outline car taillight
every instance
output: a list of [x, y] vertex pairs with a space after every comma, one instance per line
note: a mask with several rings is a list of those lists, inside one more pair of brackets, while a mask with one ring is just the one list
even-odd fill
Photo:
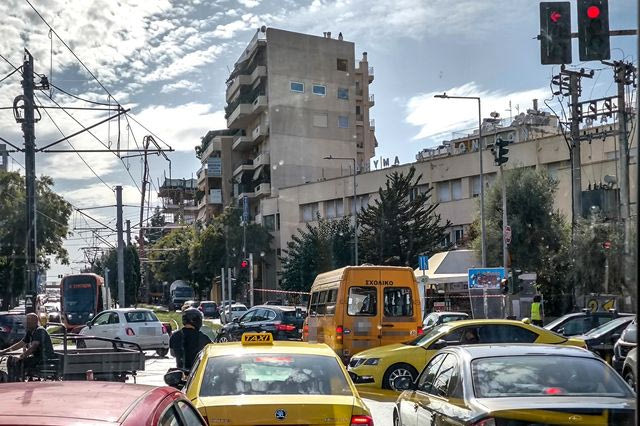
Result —
[[496, 423], [494, 418], [487, 418], [474, 423], [473, 422], [473, 426], [496, 426]]
[[162, 325], [162, 334], [168, 334], [167, 328], [166, 327], [163, 323]]
[[420, 326], [418, 326], [417, 329], [417, 334], [420, 335], [424, 334], [424, 331], [422, 327]]
[[135, 334], [134, 330], [133, 329], [128, 327], [127, 329], [126, 327], [126, 334], [129, 336], [134, 336]]
[[352, 415], [350, 425], [353, 426], [373, 426], [374, 424], [372, 417], [364, 415]]
[[293, 325], [287, 324], [280, 324], [276, 325], [276, 330], [279, 331], [293, 331], [297, 328]]

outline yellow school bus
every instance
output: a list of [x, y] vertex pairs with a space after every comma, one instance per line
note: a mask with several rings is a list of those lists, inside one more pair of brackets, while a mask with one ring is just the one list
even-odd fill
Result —
[[422, 333], [421, 308], [416, 280], [412, 269], [407, 267], [373, 266], [350, 266], [318, 275], [312, 286], [308, 314], [303, 331], [303, 341], [326, 343], [345, 361], [358, 352], [374, 347], [407, 341]]

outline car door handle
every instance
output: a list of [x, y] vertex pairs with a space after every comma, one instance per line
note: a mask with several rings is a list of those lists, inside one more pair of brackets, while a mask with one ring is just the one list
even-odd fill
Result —
[[394, 327], [394, 324], [382, 324], [382, 327]]
[[420, 407], [418, 403], [414, 403], [414, 411], [417, 411], [419, 408]]

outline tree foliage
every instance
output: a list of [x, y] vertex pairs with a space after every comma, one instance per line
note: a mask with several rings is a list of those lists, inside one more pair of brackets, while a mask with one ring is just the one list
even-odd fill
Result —
[[[127, 245], [124, 250], [124, 271], [125, 293], [125, 301], [128, 307], [134, 304], [138, 301], [138, 291], [141, 283], [140, 262], [137, 245]], [[116, 249], [112, 248], [96, 261], [92, 268], [92, 272], [102, 276], [105, 276], [105, 268], [109, 268], [108, 283], [112, 299], [118, 301], [119, 297], [117, 275], [117, 253]]]
[[282, 272], [282, 288], [287, 290], [302, 291], [309, 291], [315, 277], [320, 273], [346, 266], [353, 263], [353, 229], [350, 216], [335, 221], [318, 217], [317, 225], [307, 223], [305, 229], [298, 229], [296, 233], [288, 243], [281, 260]]
[[361, 229], [359, 240], [361, 257], [364, 262], [381, 265], [416, 266], [419, 255], [432, 253], [439, 250], [439, 245], [443, 242], [446, 228], [451, 225], [449, 221], [442, 223], [440, 215], [435, 212], [439, 204], [430, 202], [432, 187], [421, 193], [417, 187], [423, 175], [416, 176], [416, 169], [412, 166], [407, 174], [396, 172], [389, 174], [384, 188], [379, 189], [378, 198], [357, 214]]
[[[512, 239], [509, 249], [512, 270], [520, 270], [524, 272], [535, 272], [537, 276], [536, 283], [545, 296], [547, 313], [553, 308], [554, 298], [570, 291], [567, 276], [569, 268], [568, 248], [570, 244], [570, 230], [562, 214], [553, 206], [558, 183], [544, 172], [528, 168], [516, 168], [505, 172], [505, 182], [507, 198], [507, 221], [512, 230]], [[485, 199], [485, 217], [487, 248], [487, 266], [503, 266], [502, 243], [503, 216], [501, 183], [496, 183], [487, 191]], [[479, 253], [481, 249], [481, 237], [479, 232], [472, 232], [475, 238], [471, 244]], [[474, 227], [478, 227], [476, 220]]]
[[190, 249], [197, 237], [196, 230], [192, 227], [176, 228], [157, 240], [149, 254], [149, 258], [152, 262], [150, 265], [155, 278], [161, 282], [172, 282], [176, 280], [192, 281], [192, 272], [190, 266]]
[[[0, 172], [0, 296], [3, 300], [5, 309], [11, 299], [22, 293], [25, 287], [26, 269], [26, 238], [27, 234], [26, 213], [26, 186], [24, 177], [18, 173], [10, 172]], [[45, 269], [49, 267], [48, 256], [54, 256], [59, 263], [68, 264], [68, 254], [62, 243], [68, 234], [68, 223], [72, 210], [70, 204], [52, 190], [53, 182], [51, 178], [44, 176], [36, 181], [37, 197], [36, 240], [38, 255], [37, 261], [40, 268]]]

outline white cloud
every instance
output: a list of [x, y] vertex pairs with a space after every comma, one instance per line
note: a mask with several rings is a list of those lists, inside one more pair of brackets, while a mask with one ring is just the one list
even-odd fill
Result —
[[165, 93], [170, 93], [176, 91], [199, 91], [199, 84], [194, 81], [184, 79], [176, 82], [164, 85], [160, 92]]
[[227, 24], [222, 25], [218, 25], [213, 32], [213, 36], [222, 39], [229, 39], [233, 37], [238, 32], [245, 31], [250, 29], [258, 25], [259, 19], [255, 16], [251, 14], [246, 14], [241, 17], [242, 19], [231, 22]]
[[210, 130], [226, 128], [226, 120], [224, 116], [224, 111], [211, 112], [209, 105], [200, 103], [190, 103], [173, 107], [169, 107], [160, 105], [147, 107], [135, 115], [145, 126], [153, 129], [156, 134], [177, 151], [193, 151], [194, 147], [200, 143], [201, 138]]
[[[409, 99], [406, 105], [406, 122], [412, 125], [420, 127], [420, 131], [413, 137], [414, 140], [438, 137], [459, 129], [463, 126], [473, 127], [477, 121], [478, 117], [477, 102], [470, 100], [433, 98], [434, 96], [443, 92], [431, 92], [418, 95]], [[488, 117], [493, 110], [504, 116], [504, 112], [508, 107], [510, 100], [513, 105], [521, 105], [523, 110], [532, 104], [533, 99], [543, 99], [549, 95], [549, 88], [542, 88], [516, 92], [500, 91], [489, 91], [481, 89], [474, 81], [460, 86], [451, 88], [445, 91], [448, 95], [476, 97], [481, 97], [483, 117]]]
[[[77, 189], [62, 192], [61, 195], [68, 201], [78, 208], [109, 205], [115, 204], [115, 190], [111, 190], [106, 186], [100, 183], [96, 183]], [[131, 185], [123, 185], [123, 204], [140, 204], [140, 193], [136, 187]], [[102, 217], [110, 217], [109, 213], [102, 213]], [[98, 214], [91, 213], [92, 217]], [[115, 183], [112, 187], [115, 188]]]
[[257, 6], [261, 3], [260, 2], [259, 0], [238, 0], [239, 3], [244, 6], [248, 8], [252, 8]]

